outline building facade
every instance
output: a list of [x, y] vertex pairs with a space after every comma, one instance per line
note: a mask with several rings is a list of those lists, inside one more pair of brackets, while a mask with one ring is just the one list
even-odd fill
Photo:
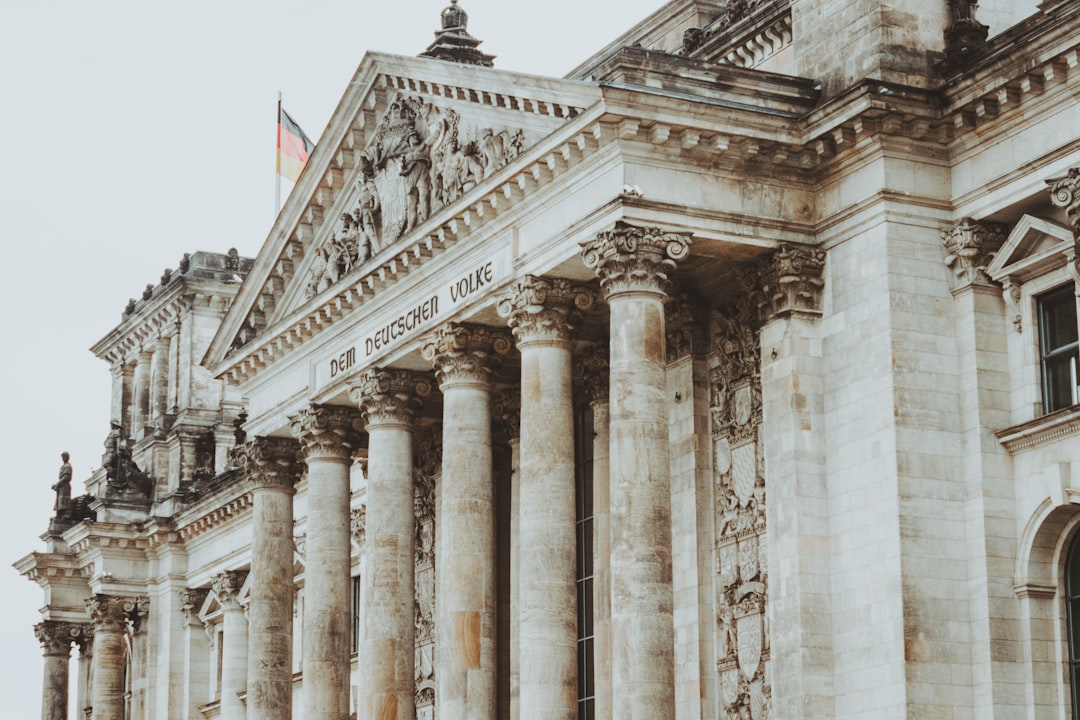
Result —
[[453, 0], [433, 44], [418, 58], [367, 53], [257, 258], [196, 252], [126, 307], [121, 324], [93, 348], [113, 372], [113, 404], [101, 467], [72, 499], [70, 466], [62, 466], [45, 548], [15, 565], [43, 588], [44, 720], [66, 719], [70, 693], [90, 720], [488, 720], [748, 720], [818, 718], [1065, 718], [1080, 716], [1080, 341], [1080, 4], [1063, 0], [672, 0], [560, 80], [497, 70]]

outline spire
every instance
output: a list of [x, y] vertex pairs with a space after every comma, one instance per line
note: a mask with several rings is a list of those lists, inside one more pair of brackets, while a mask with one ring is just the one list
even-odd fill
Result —
[[483, 42], [467, 33], [468, 15], [458, 4], [458, 0], [451, 0], [451, 4], [441, 12], [441, 29], [435, 33], [436, 39], [420, 56], [465, 64], [492, 67], [494, 56], [483, 53], [477, 47]]

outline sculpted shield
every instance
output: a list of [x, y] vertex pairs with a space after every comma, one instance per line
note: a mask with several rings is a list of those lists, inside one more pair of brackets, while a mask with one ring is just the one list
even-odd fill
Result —
[[762, 615], [759, 611], [736, 619], [736, 626], [738, 645], [737, 655], [740, 669], [747, 680], [752, 680], [757, 672], [761, 659], [763, 626]]

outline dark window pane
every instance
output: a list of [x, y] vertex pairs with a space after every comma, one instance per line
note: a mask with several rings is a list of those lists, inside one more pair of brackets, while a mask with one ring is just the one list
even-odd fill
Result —
[[1076, 358], [1071, 356], [1066, 356], [1045, 360], [1045, 377], [1047, 401], [1046, 412], [1052, 412], [1075, 404], [1076, 372]]

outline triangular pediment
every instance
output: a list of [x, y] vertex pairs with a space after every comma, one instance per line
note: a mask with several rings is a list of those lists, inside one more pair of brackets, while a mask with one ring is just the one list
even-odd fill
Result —
[[1009, 277], [1021, 282], [1062, 264], [1065, 253], [1073, 248], [1074, 238], [1071, 230], [1051, 221], [1025, 214], [1017, 223], [987, 269], [987, 274], [997, 282]]
[[518, 157], [601, 99], [598, 87], [584, 82], [544, 78], [429, 59], [370, 54], [366, 56], [286, 204], [208, 352], [207, 361], [215, 365], [247, 345], [269, 327], [282, 324], [397, 255], [409, 240], [433, 231], [440, 218], [501, 182]]

